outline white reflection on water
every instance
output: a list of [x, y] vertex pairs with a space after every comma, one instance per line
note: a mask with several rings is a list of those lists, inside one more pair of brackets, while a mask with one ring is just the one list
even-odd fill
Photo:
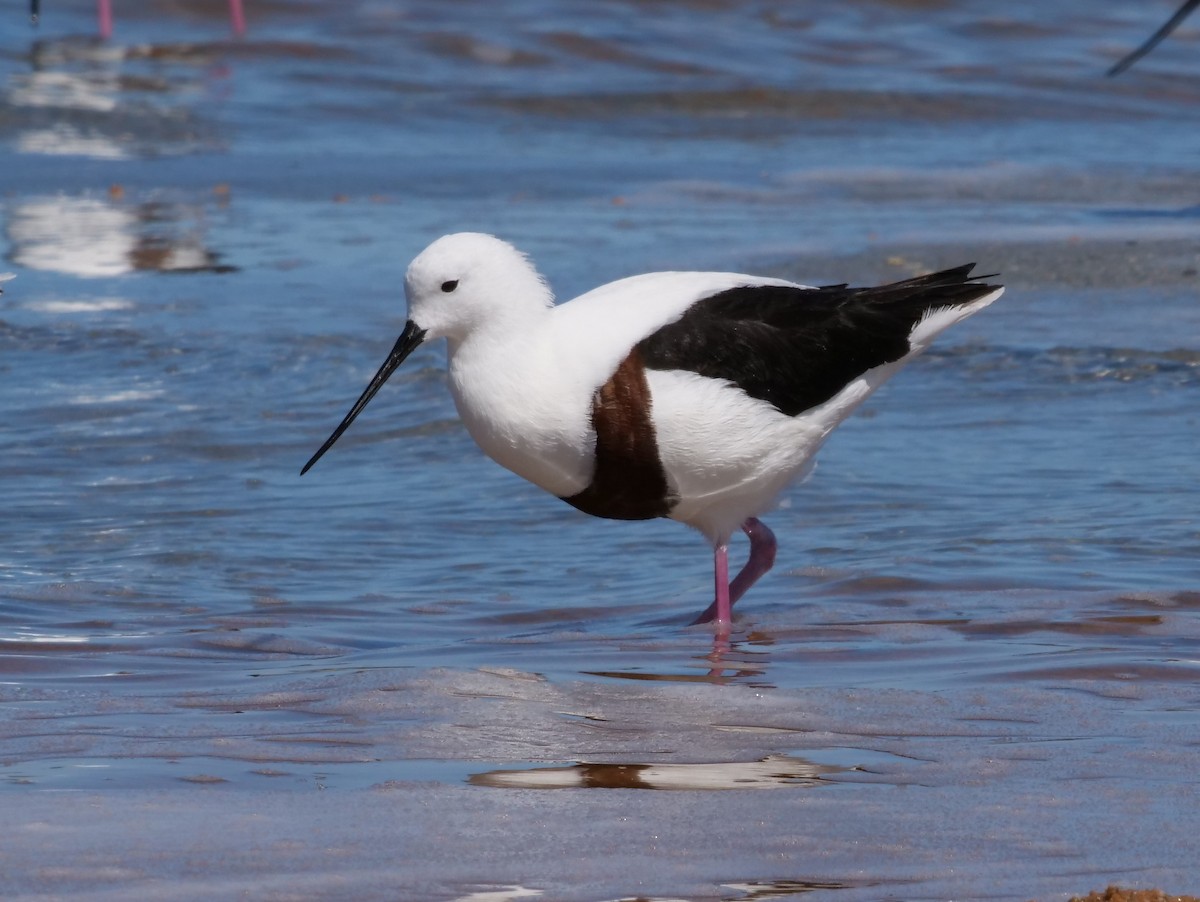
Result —
[[[125, 203], [111, 198], [58, 196], [32, 198], [11, 207], [7, 233], [13, 249], [11, 259], [23, 267], [84, 277], [110, 277], [141, 270], [188, 272], [217, 269], [217, 254], [207, 248], [201, 224], [205, 213], [201, 205], [153, 202]], [[66, 312], [59, 308], [49, 312]]]
[[[31, 54], [32, 71], [12, 75], [5, 98], [12, 107], [40, 111], [44, 115], [18, 133], [16, 143], [19, 152], [42, 155], [71, 155], [110, 160], [128, 159], [132, 156], [128, 143], [115, 133], [107, 133], [93, 124], [85, 128], [65, 118], [77, 115], [111, 115], [119, 111], [122, 87], [120, 68], [125, 53], [121, 48], [104, 45], [63, 42], [36, 43]], [[45, 125], [44, 114], [60, 111], [64, 118]]]
[[533, 898], [544, 895], [541, 890], [530, 889], [516, 885], [508, 885], [500, 887], [496, 887], [472, 891], [454, 900], [454, 902], [513, 902], [513, 900]]
[[100, 112], [111, 112], [119, 106], [120, 79], [116, 67], [124, 57], [119, 49], [111, 48], [104, 54], [92, 53], [87, 56], [87, 69], [81, 72], [61, 69], [35, 69], [28, 73], [16, 75], [11, 80], [8, 99], [12, 106], [54, 108]]
[[91, 639], [86, 636], [52, 635], [27, 634], [22, 632], [12, 636], [0, 636], [0, 642], [14, 642], [40, 644], [60, 644], [64, 643], [75, 644], [87, 644]]
[[41, 313], [56, 314], [100, 313], [132, 309], [133, 303], [127, 299], [115, 297], [105, 297], [90, 299], [54, 299], [31, 301], [23, 305], [25, 309]]
[[157, 389], [153, 390], [128, 390], [111, 392], [103, 394], [78, 394], [69, 399], [69, 403], [84, 405], [107, 404], [118, 404], [139, 401], [151, 400], [164, 395], [164, 390]]
[[121, 160], [130, 158], [132, 154], [114, 139], [96, 133], [86, 134], [74, 126], [64, 123], [58, 123], [48, 129], [32, 129], [24, 132], [17, 138], [17, 148], [20, 152], [43, 155], [82, 156], [98, 159]]
[[136, 220], [133, 211], [97, 199], [54, 197], [23, 202], [13, 208], [7, 233], [13, 246], [12, 260], [22, 266], [38, 270], [58, 272], [87, 277], [116, 276], [130, 271], [132, 254], [136, 244], [135, 230]]
[[105, 160], [125, 160], [166, 152], [186, 152], [219, 144], [212, 133], [195, 115], [198, 105], [226, 94], [230, 72], [205, 46], [151, 44], [120, 46], [87, 39], [68, 38], [34, 42], [28, 53], [29, 70], [9, 74], [0, 87], [0, 106], [13, 112], [3, 124], [12, 129], [14, 145], [20, 153], [50, 156], [76, 156]]

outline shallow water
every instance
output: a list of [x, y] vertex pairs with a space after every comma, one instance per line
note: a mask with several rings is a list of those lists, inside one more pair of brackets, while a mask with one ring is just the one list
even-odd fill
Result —
[[[781, 897], [836, 887], [841, 897], [964, 894], [935, 864], [962, 854], [961, 879], [1013, 899], [1088, 888], [1132, 874], [1196, 892], [1194, 753], [1200, 745], [1200, 518], [1197, 514], [1200, 322], [1197, 294], [1197, 31], [1184, 29], [1120, 80], [1100, 74], [1161, 18], [1125, 4], [844, 3], [396, 4], [250, 3], [248, 37], [226, 40], [223, 3], [118, 5], [115, 40], [95, 43], [89, 8], [54, 4], [35, 33], [13, 11], [0, 34], [0, 209], [7, 281], [0, 302], [0, 471], [6, 502], [0, 533], [0, 792], [38, 824], [57, 816], [38, 790], [110, 791], [151, 821], [222, 791], [224, 809], [256, 808], [252, 792], [343, 790], [340, 831], [411, 783], [465, 836], [483, 827], [472, 812], [551, 784], [635, 789], [661, 779], [704, 796], [693, 804], [756, 812], [786, 833], [801, 795], [846, 819], [821, 864], [727, 832], [729, 874], [710, 873], [687, 814], [661, 805], [645, 813], [677, 837], [675, 868], [618, 848], [616, 873], [575, 881], [551, 853], [520, 872], [492, 834], [475, 835], [476, 873], [446, 852], [409, 899], [452, 899], [491, 883], [587, 900], [638, 892], [693, 898]], [[974, 259], [1010, 286], [1001, 302], [949, 334], [838, 430], [814, 475], [767, 518], [781, 541], [777, 569], [742, 602], [730, 649], [685, 624], [708, 602], [710, 557], [702, 540], [676, 524], [592, 521], [486, 461], [460, 427], [444, 384], [442, 348], [420, 348], [337, 447], [303, 480], [296, 474], [380, 364], [403, 320], [402, 268], [433, 236], [460, 229], [495, 231], [529, 252], [564, 299], [604, 280], [662, 267], [755, 270], [817, 283], [880, 280]], [[1105, 787], [1166, 829], [1154, 846], [1092, 833], [1063, 848], [1062, 825], [1016, 804], [1044, 778], [990, 770], [989, 743], [1055, 743], [1058, 771], [1044, 779], [1066, 810], [1085, 812], [1096, 746], [1120, 747]], [[1023, 727], [954, 740], [959, 769], [898, 811], [846, 784], [871, 773], [892, 789], [924, 782], [897, 763], [914, 743], [926, 753], [977, 716]], [[992, 857], [951, 833], [925, 832], [930, 845], [880, 852], [892, 831], [915, 834], [946, 813], [977, 839], [1003, 822], [1026, 839]], [[6, 894], [69, 892], [99, 871], [48, 871], [32, 850]], [[567, 835], [621, 814], [558, 801], [542, 816]], [[288, 862], [265, 854], [240, 889], [287, 888]], [[112, 878], [114, 898], [170, 871], [158, 858]], [[318, 895], [373, 898], [377, 887], [342, 874]], [[816, 710], [816, 723], [779, 723], [778, 710]], [[748, 781], [788, 791], [735, 800]], [[203, 879], [178, 891], [203, 898], [216, 888]], [[64, 833], [61, 854], [88, 844]], [[145, 806], [133, 789], [165, 793]]]

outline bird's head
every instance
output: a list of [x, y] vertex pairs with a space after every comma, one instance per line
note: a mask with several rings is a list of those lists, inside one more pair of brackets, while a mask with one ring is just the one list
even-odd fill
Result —
[[406, 273], [405, 288], [408, 304], [408, 319], [424, 332], [427, 339], [446, 337], [456, 344], [477, 330], [501, 331], [502, 324], [520, 321], [531, 313], [535, 314], [552, 303], [552, 297], [543, 279], [524, 254], [508, 243], [484, 233], [456, 233], [437, 239], [412, 261]]
[[406, 272], [405, 289], [408, 302], [408, 320], [387, 358], [344, 419], [301, 471], [302, 476], [340, 437], [395, 370], [425, 339], [448, 338], [452, 348], [472, 334], [481, 333], [502, 341], [507, 329], [528, 327], [530, 320], [552, 304], [553, 298], [544, 281], [526, 257], [513, 246], [493, 236], [480, 233], [456, 233], [437, 239], [415, 258]]

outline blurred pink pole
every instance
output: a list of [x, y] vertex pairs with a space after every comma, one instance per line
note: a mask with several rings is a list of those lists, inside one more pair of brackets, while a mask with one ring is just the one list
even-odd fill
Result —
[[113, 24], [112, 15], [111, 0], [98, 0], [98, 9], [99, 29], [102, 38], [107, 39], [111, 37]]
[[[111, 0], [97, 0], [97, 11], [101, 38], [107, 39], [111, 38], [113, 29], [113, 21]], [[242, 36], [245, 32], [245, 22], [243, 0], [229, 0], [231, 27], [235, 35]]]

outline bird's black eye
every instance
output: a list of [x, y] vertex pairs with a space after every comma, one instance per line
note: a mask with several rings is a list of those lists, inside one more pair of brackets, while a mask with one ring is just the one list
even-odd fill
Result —
[[441, 288], [442, 291], [448, 293], [455, 291], [458, 285], [458, 280], [450, 280], [442, 283]]

